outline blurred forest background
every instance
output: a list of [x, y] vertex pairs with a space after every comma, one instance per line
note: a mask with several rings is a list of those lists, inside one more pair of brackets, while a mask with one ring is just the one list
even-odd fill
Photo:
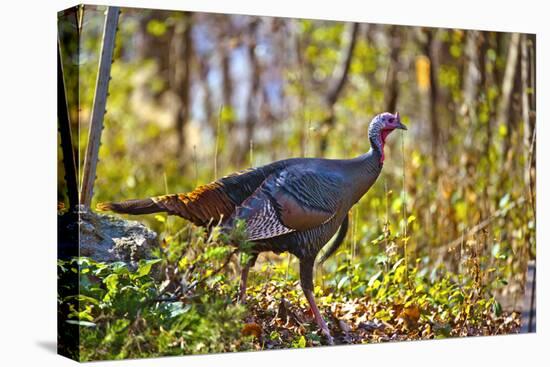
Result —
[[[399, 111], [409, 130], [389, 137], [384, 168], [379, 180], [351, 212], [350, 230], [340, 251], [317, 271], [317, 293], [333, 289], [351, 290], [347, 298], [371, 288], [402, 258], [408, 271], [433, 281], [452, 273], [454, 283], [483, 285], [498, 306], [510, 311], [520, 309], [528, 260], [535, 258], [535, 35], [282, 18], [134, 9], [123, 9], [120, 17], [93, 203], [187, 191], [238, 170], [290, 157], [352, 158], [369, 150], [368, 125], [374, 114]], [[70, 110], [81, 158], [85, 152], [105, 14], [103, 7], [85, 6], [82, 17], [79, 60], [63, 57], [64, 69], [79, 68], [79, 85], [66, 86], [79, 90], [79, 109]], [[278, 269], [289, 279], [297, 278], [297, 260], [265, 254], [251, 274], [253, 286]], [[170, 242], [179, 230], [190, 226], [180, 219], [144, 215], [138, 218]]]

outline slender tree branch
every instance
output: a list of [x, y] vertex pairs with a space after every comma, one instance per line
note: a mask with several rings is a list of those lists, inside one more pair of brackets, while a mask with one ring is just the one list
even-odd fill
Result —
[[328, 92], [326, 96], [327, 103], [332, 106], [336, 103], [348, 78], [349, 71], [353, 54], [356, 44], [359, 27], [359, 23], [352, 23], [347, 38], [348, 39], [344, 56], [341, 60], [341, 63], [335, 68]]
[[[351, 23], [346, 38], [348, 43], [344, 47], [345, 50], [340, 62], [333, 72], [332, 80], [329, 85], [328, 91], [325, 97], [326, 104], [328, 108], [328, 115], [323, 124], [330, 130], [334, 124], [334, 107], [340, 96], [344, 86], [347, 81], [352, 58], [356, 43], [359, 29], [359, 23]], [[319, 147], [320, 147], [321, 154], [324, 154], [328, 145], [328, 138], [326, 132], [321, 139]]]

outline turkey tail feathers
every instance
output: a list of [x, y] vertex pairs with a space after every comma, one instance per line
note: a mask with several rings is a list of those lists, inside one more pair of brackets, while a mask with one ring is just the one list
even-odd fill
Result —
[[160, 212], [166, 212], [170, 215], [176, 215], [186, 219], [200, 226], [206, 226], [211, 223], [215, 223], [225, 218], [229, 218], [234, 211], [235, 205], [225, 193], [222, 186], [216, 182], [209, 184], [200, 186], [191, 192], [183, 194], [171, 194], [142, 199], [131, 200], [119, 202], [114, 202], [100, 203], [96, 206], [97, 210], [104, 211], [111, 211], [123, 214], [148, 214]]
[[143, 214], [148, 214], [167, 211], [166, 209], [160, 206], [151, 198], [145, 199], [128, 200], [121, 202], [112, 202], [98, 203], [96, 207], [98, 211], [110, 211], [123, 214], [132, 214], [136, 215]]

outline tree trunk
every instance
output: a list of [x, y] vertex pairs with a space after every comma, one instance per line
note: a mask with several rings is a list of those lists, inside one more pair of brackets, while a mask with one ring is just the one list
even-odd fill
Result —
[[[223, 121], [218, 121], [216, 122], [221, 131], [216, 130], [216, 134], [221, 134], [224, 130], [227, 139], [219, 139], [220, 143], [220, 149], [224, 150], [226, 146], [226, 141], [231, 152], [237, 152], [239, 147], [237, 142], [233, 138], [233, 133], [235, 125], [235, 111], [232, 102], [232, 98], [234, 87], [231, 72], [231, 54], [232, 50], [231, 39], [228, 35], [231, 31], [229, 23], [225, 25], [222, 29], [225, 29], [225, 34], [219, 34], [219, 50], [221, 63], [222, 83], [222, 108], [218, 117], [218, 119], [223, 119]], [[233, 160], [236, 156], [231, 156], [230, 159]], [[222, 128], [220, 122], [224, 124]]]
[[438, 153], [440, 141], [440, 135], [439, 120], [437, 112], [437, 106], [439, 99], [439, 88], [437, 78], [438, 60], [438, 56], [440, 48], [440, 44], [435, 38], [437, 30], [427, 30], [426, 33], [427, 38], [424, 51], [430, 62], [429, 75], [429, 115], [431, 135], [432, 140], [431, 144], [432, 150], [432, 158], [435, 166], [438, 166], [437, 162], [439, 157]]
[[401, 36], [398, 26], [392, 26], [390, 30], [390, 43], [391, 47], [389, 64], [385, 84], [385, 111], [394, 113], [396, 110], [398, 95], [398, 84], [397, 75], [399, 68], [399, 54], [401, 43]]
[[[148, 10], [143, 17], [139, 18], [140, 25], [137, 27], [138, 31], [136, 50], [138, 59], [146, 60], [150, 59], [154, 60], [157, 66], [156, 73], [156, 77], [159, 78], [168, 85], [171, 85], [172, 72], [171, 63], [173, 43], [174, 31], [173, 27], [169, 27], [165, 33], [159, 36], [151, 34], [148, 30], [148, 23], [154, 20], [165, 22], [170, 13], [164, 10]], [[158, 103], [163, 91], [159, 91], [152, 96]], [[152, 92], [146, 87], [146, 94]]]
[[475, 31], [467, 31], [465, 51], [467, 59], [466, 75], [464, 77], [464, 100], [469, 112], [470, 118], [475, 125], [477, 119], [476, 108], [478, 101], [478, 92], [480, 85], [483, 85], [481, 80], [482, 68], [480, 57], [481, 53], [478, 46], [482, 37], [481, 32], [473, 30]]
[[221, 54], [222, 72], [223, 84], [222, 97], [224, 108], [228, 109], [232, 109], [232, 101], [231, 99], [233, 91], [233, 84], [230, 71], [230, 47], [226, 42], [222, 42], [221, 48], [220, 50]]
[[512, 92], [515, 80], [519, 50], [520, 34], [514, 33], [511, 37], [509, 45], [506, 65], [502, 83], [501, 91], [502, 91], [500, 102], [497, 111], [497, 116], [496, 120], [497, 124], [506, 124], [507, 129], [507, 133], [503, 143], [502, 152], [502, 156], [505, 161], [507, 161], [508, 151], [509, 153], [512, 130], [510, 111]]
[[217, 127], [213, 118], [212, 99], [212, 92], [208, 80], [208, 75], [210, 70], [209, 63], [209, 55], [204, 55], [199, 62], [199, 66], [200, 70], [199, 72], [200, 76], [200, 82], [201, 82], [204, 95], [203, 103], [205, 114], [205, 120], [206, 124], [212, 128], [213, 131]]
[[325, 101], [328, 111], [328, 115], [323, 124], [325, 127], [325, 131], [320, 142], [320, 149], [321, 155], [324, 155], [328, 146], [328, 135], [331, 131], [335, 121], [334, 111], [334, 107], [340, 96], [343, 88], [347, 80], [352, 58], [356, 43], [359, 27], [359, 23], [349, 23], [347, 31], [345, 35], [344, 45], [340, 62], [334, 70], [331, 82], [330, 82], [328, 91], [325, 97]]
[[[493, 143], [493, 131], [497, 125], [496, 120], [497, 114], [498, 100], [501, 93], [500, 88], [495, 88], [496, 94], [493, 98], [489, 98], [489, 95], [486, 96], [489, 110], [489, 117], [487, 125], [487, 152], [488, 152]], [[492, 73], [485, 73], [486, 91], [492, 86], [499, 86], [502, 82], [502, 77], [496, 62], [492, 62]], [[490, 48], [499, 56], [498, 52], [501, 43], [502, 33], [498, 32], [493, 32], [488, 34], [485, 44], [485, 48]]]
[[256, 30], [258, 25], [258, 21], [253, 21], [249, 26], [247, 45], [247, 49], [249, 60], [251, 66], [250, 71], [250, 81], [251, 85], [247, 105], [247, 115], [245, 123], [245, 137], [244, 144], [241, 144], [240, 151], [238, 158], [238, 162], [239, 166], [246, 162], [247, 155], [250, 151], [249, 147], [251, 147], [253, 139], [254, 127], [257, 123], [259, 103], [260, 98], [259, 97], [260, 84], [261, 70], [259, 61], [255, 54], [256, 44]]
[[534, 104], [535, 96], [534, 74], [533, 53], [534, 45], [528, 35], [523, 34], [521, 37], [521, 79], [522, 101], [523, 137], [524, 162], [524, 180], [528, 187], [528, 192], [529, 198], [533, 211], [533, 215], [535, 214], [534, 195], [534, 178], [535, 138], [535, 108]]
[[[478, 117], [481, 113], [482, 107], [482, 102], [488, 104], [488, 99], [487, 92], [489, 89], [486, 66], [486, 60], [488, 45], [485, 32], [480, 32], [478, 42], [478, 62], [480, 74], [479, 83], [480, 87], [484, 90], [483, 100], [478, 101], [476, 114]], [[485, 124], [486, 145], [484, 143], [483, 155], [488, 162], [489, 160], [491, 147], [493, 143], [493, 125], [490, 118], [491, 112], [489, 109], [489, 115]], [[484, 201], [482, 217], [488, 217], [492, 211], [489, 188], [489, 182], [484, 188], [483, 192], [484, 196], [483, 203]], [[478, 99], [482, 98], [481, 97], [478, 92]]]
[[294, 51], [298, 73], [297, 91], [298, 97], [299, 109], [302, 113], [302, 123], [298, 124], [297, 128], [300, 144], [300, 156], [304, 157], [312, 153], [311, 150], [310, 134], [311, 122], [308, 105], [308, 96], [307, 89], [309, 89], [311, 78], [306, 74], [310, 69], [305, 67], [304, 53], [305, 53], [304, 41], [298, 31], [293, 31], [294, 45]]
[[[505, 47], [506, 44], [505, 41], [506, 34], [502, 32], [495, 32], [494, 42], [493, 46], [498, 58], [498, 56], [506, 53], [507, 51]], [[495, 63], [493, 70], [495, 81], [498, 85], [502, 85], [504, 74], [504, 70]]]
[[185, 128], [189, 119], [190, 115], [191, 102], [190, 98], [191, 76], [191, 67], [193, 51], [192, 30], [192, 14], [186, 12], [183, 19], [176, 26], [173, 38], [174, 52], [175, 56], [174, 65], [174, 80], [175, 86], [174, 90], [180, 101], [177, 111], [175, 128], [178, 139], [176, 158], [179, 162], [180, 168], [184, 168], [189, 160], [185, 156]]

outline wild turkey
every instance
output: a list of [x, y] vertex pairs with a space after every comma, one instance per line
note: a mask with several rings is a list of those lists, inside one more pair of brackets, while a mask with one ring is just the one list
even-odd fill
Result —
[[[280, 253], [288, 251], [300, 260], [300, 282], [318, 325], [330, 344], [334, 343], [329, 330], [315, 303], [313, 291], [313, 268], [316, 257], [322, 248], [327, 245], [321, 262], [335, 252], [344, 239], [348, 224], [348, 211], [371, 187], [381, 172], [384, 160], [384, 144], [389, 133], [395, 129], [407, 130], [400, 120], [399, 114], [383, 113], [374, 117], [370, 124], [368, 132], [371, 148], [367, 153], [352, 159], [295, 158], [278, 161], [264, 166], [235, 173], [208, 184], [198, 187], [190, 193], [166, 195], [151, 198], [99, 204], [97, 209], [129, 214], [144, 214], [162, 212], [180, 216], [199, 226], [207, 226], [211, 223], [221, 221], [223, 226], [231, 227], [237, 219], [244, 221], [247, 237], [253, 244], [251, 260], [243, 267], [240, 286], [240, 301], [244, 300], [249, 269], [255, 263], [258, 253], [265, 251]], [[338, 234], [331, 244], [326, 244], [338, 230]]]

